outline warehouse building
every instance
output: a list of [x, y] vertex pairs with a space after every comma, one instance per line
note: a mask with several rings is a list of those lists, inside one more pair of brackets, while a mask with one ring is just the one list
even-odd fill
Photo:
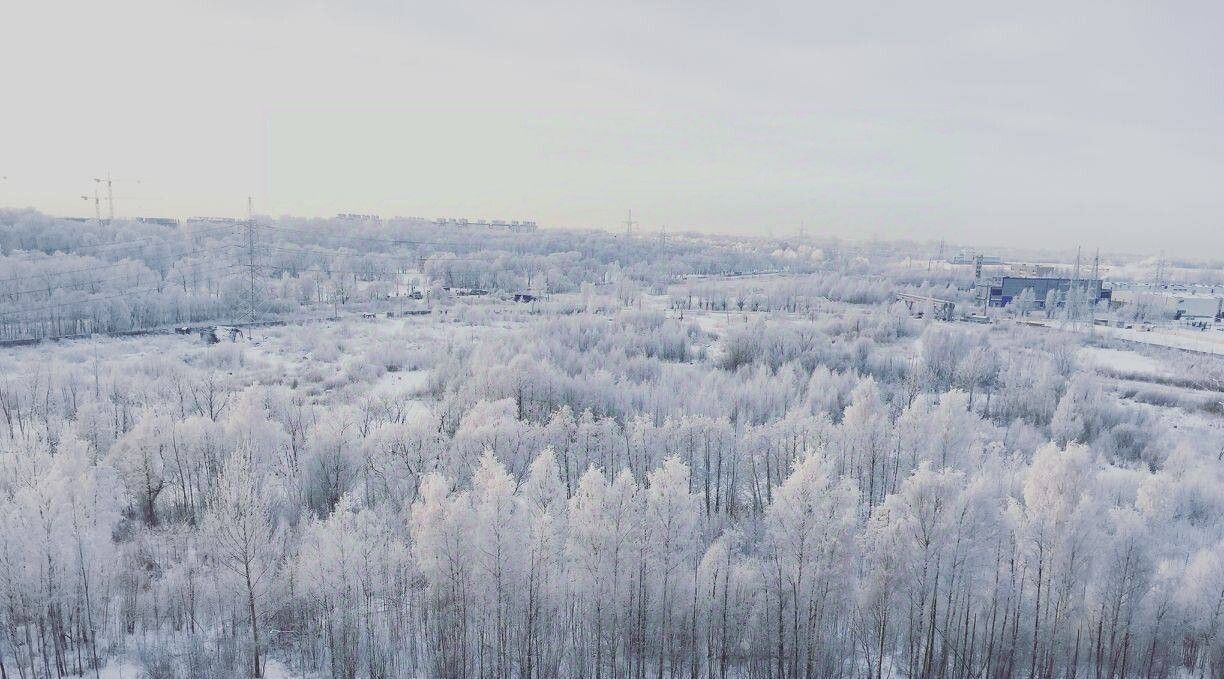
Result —
[[[1035, 308], [1043, 308], [1051, 290], [1057, 292], [1060, 306], [1072, 286], [1073, 279], [1064, 277], [1035, 277], [1001, 276], [980, 282], [977, 294], [979, 300], [992, 307], [1003, 307], [1009, 305], [1026, 290], [1033, 290]], [[1109, 300], [1112, 292], [1103, 286], [1102, 279], [1074, 279], [1074, 287], [1087, 291], [1089, 299], [1094, 301]]]
[[1161, 316], [1178, 320], [1202, 320], [1215, 321], [1224, 320], [1224, 293], [1156, 289], [1132, 288], [1113, 291], [1111, 305], [1116, 308], [1139, 307], [1156, 317]]

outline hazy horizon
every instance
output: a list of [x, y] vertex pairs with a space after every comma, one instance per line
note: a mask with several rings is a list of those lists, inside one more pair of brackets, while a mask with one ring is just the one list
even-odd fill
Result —
[[510, 7], [488, 2], [454, 8], [373, 1], [350, 6], [272, 2], [253, 9], [236, 2], [159, 3], [121, 0], [69, 8], [15, 2], [0, 11], [12, 31], [0, 48], [13, 98], [1, 109], [0, 206], [32, 207], [54, 215], [92, 215], [93, 176], [114, 176], [117, 216], [243, 215], [250, 194], [259, 213], [326, 217], [342, 212], [535, 220], [548, 227], [616, 229], [630, 207], [643, 229], [753, 235], [794, 233], [803, 223], [808, 233], [853, 238], [939, 240], [1012, 247], [1085, 248], [1201, 256], [1224, 249], [1224, 144], [1219, 7], [1065, 6], [1046, 3], [1005, 10], [948, 2], [935, 8], [767, 6], [593, 5]]

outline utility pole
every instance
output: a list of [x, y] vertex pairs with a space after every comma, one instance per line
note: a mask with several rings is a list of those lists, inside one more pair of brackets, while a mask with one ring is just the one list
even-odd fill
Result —
[[632, 231], [633, 227], [639, 225], [639, 222], [633, 220], [632, 212], [631, 208], [628, 212], [628, 217], [624, 224], [626, 228], [625, 236], [628, 237], [632, 235]]

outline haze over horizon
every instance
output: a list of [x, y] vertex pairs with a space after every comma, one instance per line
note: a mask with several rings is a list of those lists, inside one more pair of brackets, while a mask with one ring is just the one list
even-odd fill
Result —
[[482, 1], [453, 7], [376, 0], [354, 3], [155, 2], [120, 0], [109, 4], [12, 2], [0, 9], [0, 21], [13, 28], [0, 45], [9, 97], [0, 114], [0, 206], [33, 207], [52, 214], [92, 215], [92, 177], [114, 175], [118, 215], [241, 215], [251, 194], [260, 213], [326, 216], [341, 212], [536, 220], [546, 226], [615, 228], [630, 207], [644, 228], [756, 234], [793, 232], [802, 221], [810, 234], [966, 242], [1002, 246], [1095, 247], [1118, 251], [1209, 256], [1224, 251], [1224, 91], [1221, 7], [1203, 2], [1160, 8], [1128, 3], [986, 8], [970, 2], [919, 7], [771, 5], [509, 5]]

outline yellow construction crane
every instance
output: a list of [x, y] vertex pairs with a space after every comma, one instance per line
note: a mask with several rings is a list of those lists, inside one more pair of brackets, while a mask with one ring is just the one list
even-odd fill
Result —
[[[94, 177], [95, 187], [95, 197], [99, 196], [99, 191], [102, 185], [105, 184], [108, 207], [108, 221], [113, 221], [115, 218], [115, 196], [113, 190], [113, 185], [115, 181], [109, 173], [103, 178]], [[140, 180], [133, 180], [133, 183], [140, 184]], [[99, 210], [98, 218], [100, 222], [100, 210]], [[94, 202], [98, 202], [97, 197]]]

